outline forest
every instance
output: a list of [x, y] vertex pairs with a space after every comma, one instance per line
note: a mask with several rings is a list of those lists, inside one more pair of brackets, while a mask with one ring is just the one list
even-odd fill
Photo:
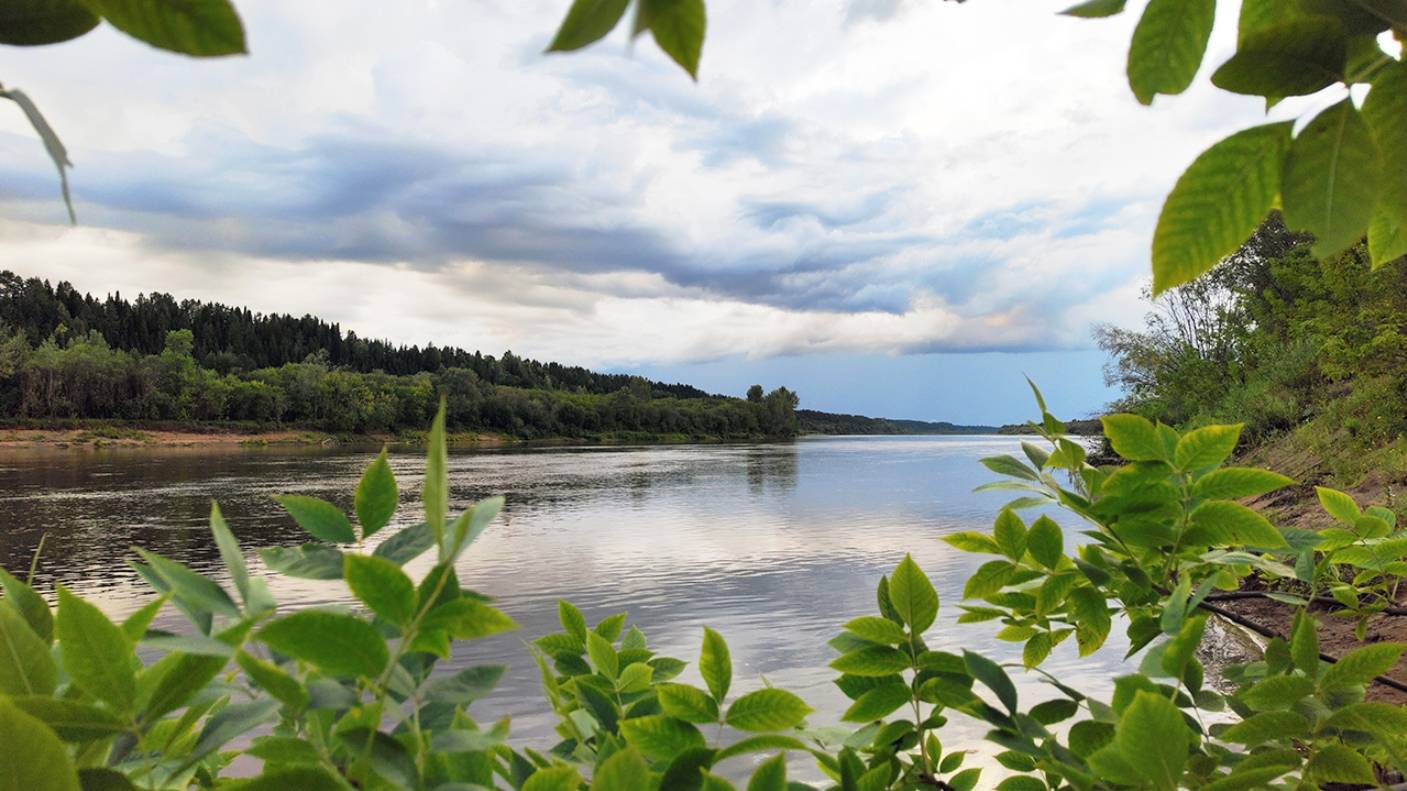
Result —
[[1276, 213], [1237, 251], [1203, 277], [1157, 298], [1141, 332], [1103, 325], [1095, 330], [1098, 343], [1110, 356], [1105, 377], [1126, 394], [1111, 410], [1131, 412], [1172, 425], [1194, 427], [1215, 423], [1243, 422], [1243, 451], [1274, 446], [1283, 455], [1311, 456], [1331, 481], [1350, 486], [1369, 470], [1401, 478], [1407, 439], [1407, 267], [1371, 267], [1366, 245], [1360, 242], [1339, 255], [1316, 259], [1309, 234], [1290, 233]]
[[128, 302], [116, 294], [101, 301], [64, 283], [54, 286], [37, 279], [24, 280], [7, 272], [0, 275], [0, 417], [40, 423], [61, 419], [230, 423], [256, 427], [297, 426], [344, 434], [416, 433], [427, 426], [441, 397], [446, 401], [448, 427], [456, 432], [492, 432], [524, 439], [559, 437], [614, 439], [791, 437], [797, 433], [797, 395], [783, 386], [766, 393], [754, 386], [745, 399], [710, 395], [696, 388], [530, 360], [506, 352], [498, 358], [451, 348], [393, 346], [385, 341], [367, 341], [313, 316], [261, 315], [247, 310], [153, 294]]

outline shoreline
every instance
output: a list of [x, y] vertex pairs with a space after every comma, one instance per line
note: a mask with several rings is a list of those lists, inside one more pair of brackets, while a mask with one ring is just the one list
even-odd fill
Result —
[[[0, 424], [0, 450], [66, 450], [206, 448], [212, 449], [317, 448], [375, 449], [381, 447], [416, 447], [423, 444], [423, 432], [392, 434], [333, 433], [310, 429], [288, 428], [247, 428], [235, 426], [203, 425], [146, 427], [139, 423], [105, 424], [100, 421], [84, 421], [79, 425], [37, 427]], [[446, 436], [450, 447], [490, 449], [516, 447], [693, 444], [710, 444], [789, 441], [796, 438], [761, 437], [699, 437], [680, 434], [659, 435], [631, 432], [581, 437], [554, 436], [528, 439], [490, 432], [456, 432]]]

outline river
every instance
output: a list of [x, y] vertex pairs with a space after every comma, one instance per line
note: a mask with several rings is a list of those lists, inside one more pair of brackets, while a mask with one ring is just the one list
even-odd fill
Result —
[[[811, 724], [834, 725], [848, 702], [833, 685], [828, 641], [850, 617], [873, 613], [875, 582], [910, 551], [938, 588], [943, 608], [928, 641], [932, 648], [977, 650], [1003, 661], [1018, 661], [1020, 645], [994, 641], [994, 624], [957, 625], [963, 582], [985, 558], [957, 551], [938, 539], [948, 532], [988, 529], [1004, 494], [971, 491], [995, 476], [977, 462], [982, 456], [1020, 452], [1015, 437], [810, 437], [786, 444], [563, 447], [451, 452], [452, 508], [491, 494], [507, 495], [505, 513], [462, 558], [458, 570], [463, 585], [493, 595], [523, 630], [460, 647], [451, 665], [509, 664], [497, 691], [471, 708], [480, 722], [511, 715], [515, 742], [550, 747], [552, 719], [522, 641], [557, 629], [555, 601], [564, 597], [581, 607], [590, 622], [627, 609], [658, 651], [692, 662], [696, 659], [703, 624], [722, 632], [732, 649], [735, 695], [770, 683], [797, 692], [817, 709]], [[118, 617], [135, 609], [151, 593], [127, 564], [133, 545], [154, 550], [225, 580], [205, 523], [211, 498], [216, 499], [257, 570], [254, 548], [306, 540], [270, 497], [285, 492], [318, 495], [350, 508], [351, 492], [372, 454], [334, 449], [113, 449], [0, 450], [0, 564], [13, 571], [26, 569], [42, 533], [47, 536], [37, 578], [46, 589], [59, 580]], [[1094, 694], [1109, 691], [1125, 646], [1118, 631], [1095, 657], [1078, 659], [1070, 639], [1042, 666], [1068, 684]], [[341, 585], [270, 577], [281, 607], [353, 603]], [[413, 447], [390, 457], [402, 491], [402, 511], [388, 531], [416, 519], [421, 453]], [[978, 747], [984, 727], [958, 716], [942, 735], [946, 749]], [[1015, 674], [1025, 703], [1052, 696], [1035, 674]], [[417, 578], [428, 568], [427, 557], [409, 567]], [[174, 609], [157, 625], [179, 627]]]

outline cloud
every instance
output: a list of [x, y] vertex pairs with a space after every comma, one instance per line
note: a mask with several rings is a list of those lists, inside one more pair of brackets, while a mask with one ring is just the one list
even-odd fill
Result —
[[[575, 362], [707, 359], [723, 354], [875, 353], [1087, 347], [1089, 323], [1128, 313], [1104, 295], [1134, 293], [1145, 278], [1153, 212], [1176, 173], [1202, 147], [1261, 112], [1259, 107], [1200, 88], [1146, 110], [1131, 100], [1121, 74], [1131, 19], [1084, 23], [1012, 0], [970, 4], [860, 0], [829, 6], [793, 0], [765, 3], [713, 0], [701, 83], [694, 85], [644, 39], [630, 46], [620, 34], [571, 57], [540, 54], [560, 10], [556, 2], [359, 4], [339, 13], [335, 26], [311, 4], [243, 0], [254, 56], [197, 64], [137, 47], [106, 30], [66, 46], [25, 51], [29, 71], [6, 76], [40, 100], [79, 163], [73, 180], [83, 229], [64, 232], [51, 172], [36, 141], [12, 113], [0, 116], [0, 254], [30, 275], [64, 272], [81, 288], [187, 288], [183, 295], [320, 313], [362, 333], [488, 348], [503, 344]], [[281, 302], [238, 280], [253, 270], [268, 282], [299, 285]], [[415, 317], [386, 317], [388, 293], [414, 294]], [[451, 330], [417, 316], [474, 317]], [[1209, 60], [1226, 53], [1232, 34], [1222, 27]]]

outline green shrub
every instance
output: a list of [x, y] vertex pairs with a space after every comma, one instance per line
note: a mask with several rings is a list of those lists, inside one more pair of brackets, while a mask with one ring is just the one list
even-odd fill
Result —
[[[350, 549], [389, 525], [400, 497], [384, 453], [370, 465], [356, 489], [354, 519], [317, 497], [279, 496], [281, 504], [315, 541], [259, 552], [270, 570], [293, 577], [342, 581], [363, 609], [281, 610], [260, 575], [251, 574], [217, 506], [209, 523], [230, 577], [229, 588], [174, 561], [143, 550], [136, 567], [158, 596], [119, 624], [60, 584], [56, 610], [24, 581], [5, 572], [0, 607], [0, 767], [0, 789], [150, 788], [621, 789], [719, 789], [754, 760], [749, 789], [811, 788], [787, 780], [788, 760], [813, 762], [835, 789], [976, 788], [1026, 789], [1311, 787], [1328, 781], [1369, 784], [1407, 768], [1407, 709], [1364, 700], [1364, 690], [1397, 662], [1407, 645], [1367, 645], [1334, 662], [1320, 656], [1310, 601], [1362, 620], [1389, 607], [1407, 564], [1407, 535], [1386, 508], [1361, 509], [1342, 493], [1320, 490], [1324, 507], [1341, 525], [1319, 533], [1278, 528], [1234, 500], [1285, 486], [1290, 479], [1263, 470], [1221, 466], [1238, 442], [1240, 426], [1209, 426], [1183, 434], [1129, 414], [1105, 418], [1106, 438], [1127, 463], [1096, 469], [1041, 403], [1045, 447], [1023, 442], [1023, 454], [982, 460], [1006, 479], [982, 487], [1016, 492], [990, 531], [946, 536], [956, 549], [993, 556], [967, 581], [960, 622], [998, 621], [997, 638], [1023, 642], [1023, 664], [1059, 692], [1056, 698], [1024, 707], [1007, 668], [969, 650], [959, 654], [928, 648], [940, 605], [935, 587], [908, 556], [878, 583], [874, 612], [849, 619], [834, 640], [836, 683], [853, 704], [840, 716], [851, 728], [811, 728], [811, 708], [795, 694], [734, 675], [725, 638], [706, 628], [696, 660], [704, 688], [676, 681], [686, 662], [657, 654], [623, 612], [591, 626], [569, 602], [558, 606], [562, 630], [531, 641], [560, 741], [542, 750], [509, 745], [507, 722], [479, 723], [467, 709], [491, 690], [504, 668], [478, 665], [447, 675], [434, 669], [474, 640], [517, 627], [487, 596], [460, 586], [453, 564], [495, 519], [503, 500], [492, 498], [450, 515], [443, 413], [428, 436], [423, 520], [384, 539], [367, 555]], [[1221, 598], [1255, 574], [1282, 592], [1267, 594], [1299, 609], [1292, 634], [1270, 638], [1262, 659], [1226, 671], [1231, 694], [1207, 684], [1197, 651]], [[1125, 627], [1139, 669], [1115, 679], [1112, 700], [1091, 697], [1038, 670], [1053, 648], [1073, 637], [1081, 656], [1100, 651], [1116, 623]], [[954, 717], [985, 722], [992, 751], [1010, 776], [997, 782], [941, 744], [942, 729]], [[1087, 523], [1083, 540], [1045, 515], [1025, 521], [1022, 509], [1058, 505]], [[191, 627], [178, 635], [148, 628], [167, 605], [184, 612]], [[403, 565], [430, 551], [437, 562], [422, 579], [411, 579]], [[227, 777], [240, 756], [263, 763], [255, 777]]]

